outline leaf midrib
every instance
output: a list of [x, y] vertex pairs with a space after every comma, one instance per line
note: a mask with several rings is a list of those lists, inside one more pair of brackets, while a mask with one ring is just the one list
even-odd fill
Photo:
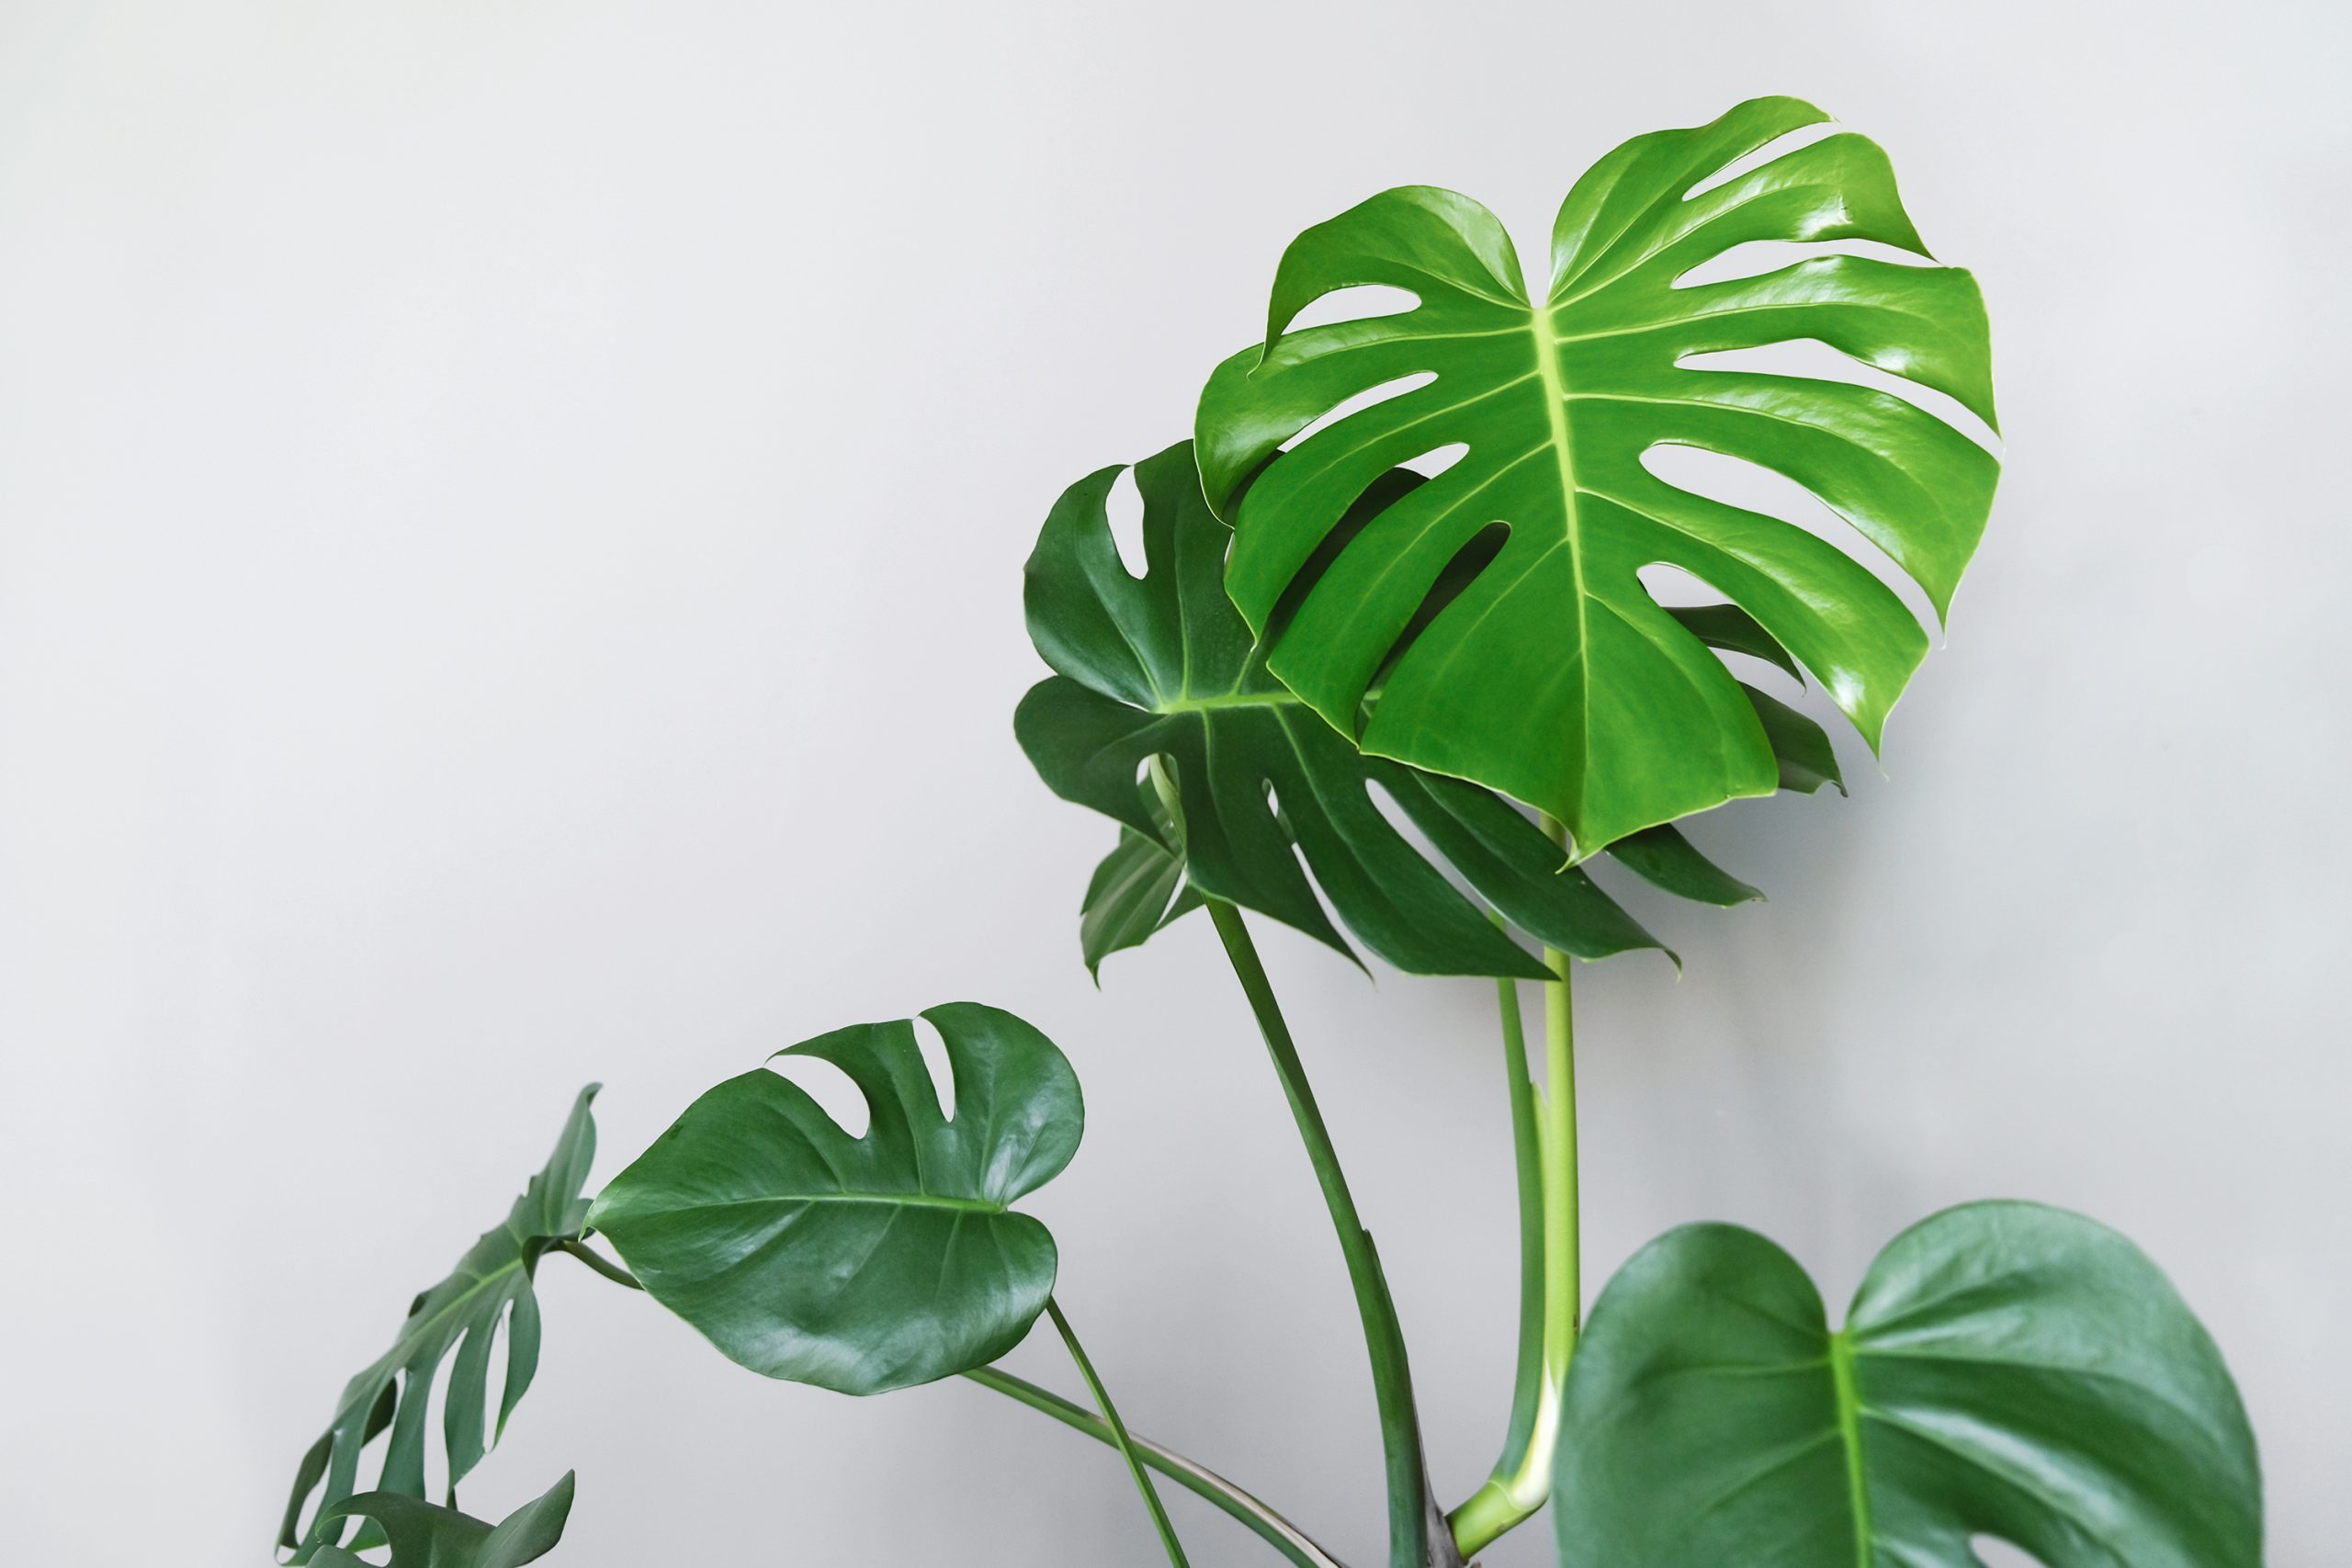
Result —
[[1231, 708], [1299, 706], [1305, 702], [1288, 690], [1261, 693], [1229, 692], [1203, 697], [1185, 694], [1159, 703], [1150, 711], [1167, 716]]
[[[1575, 473], [1567, 407], [1568, 393], [1559, 361], [1561, 343], [1554, 323], [1555, 306], [1528, 304], [1529, 328], [1545, 400], [1545, 410], [1563, 500], [1562, 534], [1575, 588], [1572, 632], [1577, 658], [1578, 721], [1586, 732], [1568, 754], [1578, 762], [1578, 774], [1589, 737], [1590, 660], [1577, 502], [1579, 488]], [[1581, 803], [1582, 781], [1579, 776], [1577, 795]]]
[[1872, 1568], [1874, 1558], [1874, 1535], [1860, 1435], [1861, 1408], [1853, 1364], [1854, 1350], [1846, 1332], [1841, 1330], [1829, 1336], [1829, 1362], [1833, 1376], [1839, 1435], [1843, 1447], [1854, 1533], [1857, 1568]]
[[[390, 1350], [374, 1365], [386, 1371], [370, 1384], [370, 1392], [364, 1397], [348, 1401], [337, 1413], [338, 1422], [353, 1409], [372, 1405], [383, 1387], [398, 1371], [408, 1366], [419, 1351], [448, 1322], [493, 1284], [524, 1269], [523, 1260], [519, 1258], [472, 1278], [474, 1281], [422, 1321], [404, 1326]], [[455, 1279], [465, 1272], [461, 1269], [450, 1276]]]
[[927, 1193], [898, 1193], [843, 1190], [836, 1192], [770, 1194], [663, 1206], [662, 1213], [671, 1214], [758, 1206], [807, 1205], [824, 1203], [870, 1204], [999, 1214], [1009, 1213], [1008, 1207], [982, 1199], [967, 1199]]

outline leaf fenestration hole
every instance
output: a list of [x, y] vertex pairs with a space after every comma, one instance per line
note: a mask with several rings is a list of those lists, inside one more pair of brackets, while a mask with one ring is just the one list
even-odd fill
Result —
[[1701, 179], [1685, 191], [1683, 199], [1688, 201], [1734, 181], [1754, 170], [1802, 148], [1841, 132], [1845, 128], [1833, 119], [1825, 119], [1782, 133]]
[[1384, 784], [1375, 779], [1366, 781], [1366, 793], [1372, 804], [1390, 828], [1413, 847], [1417, 854], [1482, 914], [1487, 908], [1485, 902], [1449, 861], [1426, 836]]
[[1373, 386], [1342, 400], [1301, 429], [1279, 448], [1283, 451], [1292, 450], [1325, 429], [1357, 412], [1430, 385], [1436, 378], [1435, 372], [1419, 372]]
[[944, 1038], [929, 1020], [919, 1017], [912, 1021], [917, 1044], [932, 1081], [943, 1117], [953, 1122], [957, 1101], [956, 1077]]
[[1497, 519], [1487, 524], [1458, 549], [1435, 579], [1428, 593], [1385, 654], [1371, 683], [1375, 689], [1384, 683], [1426, 630], [1499, 555], [1509, 539], [1510, 525]]
[[1466, 456], [1469, 449], [1467, 443], [1456, 442], [1437, 447], [1408, 460], [1400, 466], [1408, 468], [1428, 479], [1434, 479], [1443, 474]]
[[1999, 437], [1984, 422], [1953, 397], [1894, 372], [1859, 361], [1819, 339], [1802, 338], [1771, 344], [1690, 355], [1677, 360], [1677, 367], [1795, 377], [1865, 387], [1902, 400], [1939, 420], [1997, 457], [2003, 447]]
[[1818, 257], [1849, 255], [1925, 269], [1940, 265], [1929, 257], [1891, 244], [1860, 239], [1826, 241], [1752, 240], [1730, 246], [1687, 269], [1672, 281], [1671, 288], [1686, 288], [1761, 276]]
[[[422, 1387], [416, 1386], [419, 1381], [405, 1371], [401, 1374], [401, 1400], [417, 1399], [424, 1403], [424, 1430], [426, 1436], [423, 1447], [424, 1495], [431, 1500], [447, 1496], [450, 1483], [448, 1455], [445, 1439], [447, 1401], [458, 1355], [464, 1340], [462, 1336], [430, 1370]], [[494, 1326], [503, 1327], [505, 1314], [502, 1312]]]
[[1144, 505], [1132, 467], [1122, 471], [1113, 483], [1104, 502], [1109, 531], [1124, 568], [1131, 578], [1140, 581], [1148, 570], [1148, 558], [1144, 545]]
[[1984, 1568], [2047, 1568], [2041, 1559], [2008, 1541], [1996, 1537], [1980, 1534], [1972, 1538], [1969, 1549]]
[[1679, 444], [1660, 443], [1645, 450], [1639, 460], [1655, 478], [1678, 489], [1732, 506], [1775, 518], [1813, 534], [1868, 569], [1903, 601], [1922, 626], [1935, 629], [1941, 622], [1927, 594], [1893, 558], [1799, 482], [1747, 459]]
[[[1718, 605], [1732, 598], [1684, 569], [1666, 563], [1653, 563], [1638, 570], [1637, 577], [1646, 595], [1664, 608]], [[1749, 683], [1791, 697], [1803, 694], [1805, 685], [1770, 660], [1737, 651], [1710, 647], [1709, 651], [1724, 661], [1736, 677]]]
[[790, 1081], [806, 1093], [844, 1134], [854, 1139], [863, 1139], [871, 1126], [871, 1109], [864, 1094], [846, 1072], [836, 1064], [809, 1055], [785, 1054], [770, 1059], [767, 1068]]
[[1285, 333], [1351, 321], [1374, 319], [1401, 314], [1419, 308], [1420, 298], [1406, 288], [1382, 285], [1359, 285], [1329, 291], [1306, 305], [1285, 329]]

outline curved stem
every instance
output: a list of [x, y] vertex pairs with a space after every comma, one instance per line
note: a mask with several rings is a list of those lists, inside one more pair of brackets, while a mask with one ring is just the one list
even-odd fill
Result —
[[1518, 1347], [1510, 1416], [1503, 1448], [1485, 1483], [1448, 1517], [1460, 1551], [1468, 1557], [1541, 1507], [1548, 1494], [1550, 1458], [1557, 1416], [1556, 1390], [1546, 1368], [1545, 1213], [1540, 1100], [1530, 1074], [1517, 981], [1499, 977], [1497, 986], [1517, 1182], [1521, 1267]]
[[560, 1249], [581, 1261], [595, 1272], [606, 1279], [628, 1288], [641, 1291], [644, 1287], [629, 1271], [606, 1258], [579, 1237], [566, 1237], [559, 1243]]
[[[966, 1371], [961, 1375], [1044, 1413], [1156, 1469], [1250, 1528], [1300, 1568], [1346, 1568], [1340, 1562], [1270, 1506], [1238, 1485], [1174, 1450], [1125, 1432], [1057, 1394], [990, 1366]], [[645, 1288], [628, 1270], [607, 1259], [577, 1238], [567, 1238], [559, 1247], [606, 1279], [640, 1292]], [[1056, 1307], [1057, 1324], [1076, 1353], [1074, 1337]], [[1079, 1362], [1092, 1384], [1091, 1370], [1081, 1357]], [[1156, 1517], [1158, 1498], [1151, 1496]]]
[[[1130, 1433], [1128, 1442], [1142, 1462], [1214, 1506], [1252, 1531], [1298, 1568], [1346, 1568], [1343, 1563], [1269, 1506], [1241, 1487], [1195, 1461], [1146, 1438]], [[960, 1374], [969, 1381], [1013, 1399], [1113, 1448], [1119, 1447], [1114, 1433], [1102, 1418], [1054, 1393], [994, 1367], [981, 1367]]]
[[1430, 1510], [1426, 1472], [1403, 1336], [1371, 1236], [1361, 1223], [1334, 1145], [1256, 949], [1238, 910], [1227, 900], [1210, 897], [1206, 906], [1256, 1018], [1311, 1162], [1346, 1261], [1372, 1365], [1382, 1431], [1390, 1511], [1390, 1561], [1393, 1568], [1423, 1568], [1438, 1546], [1451, 1558], [1453, 1542], [1444, 1522]]
[[[1510, 1062], [1514, 1145], [1518, 1156], [1521, 1236], [1521, 1350], [1511, 1426], [1503, 1455], [1487, 1481], [1449, 1517], [1456, 1546], [1466, 1558], [1530, 1517], [1549, 1500], [1566, 1374], [1581, 1329], [1579, 1183], [1570, 954], [1548, 947], [1544, 956], [1555, 977], [1544, 985], [1547, 1091], [1539, 1097], [1526, 1079], [1525, 1046], [1514, 984], [1503, 980], [1503, 1033]], [[1543, 824], [1555, 841], [1566, 844], [1563, 826], [1547, 816]], [[1530, 1315], [1530, 1273], [1540, 1299], [1532, 1322]], [[1531, 1378], [1531, 1350], [1538, 1364]]]
[[1162, 1503], [1105, 1388], [1091, 1364], [1057, 1300], [1049, 1294], [1046, 1309], [1069, 1352], [1088, 1386], [1140, 1494], [1172, 1568], [1189, 1568], [1189, 1564]]

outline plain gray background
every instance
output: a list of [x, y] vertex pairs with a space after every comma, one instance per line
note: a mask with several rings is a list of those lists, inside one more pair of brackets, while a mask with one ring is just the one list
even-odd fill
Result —
[[[261, 1563], [292, 1466], [341, 1388], [542, 1156], [574, 1087], [602, 1077], [605, 1175], [707, 1085], [819, 1030], [967, 996], [1015, 1008], [1067, 1043], [1088, 1087], [1088, 1145], [1035, 1206], [1063, 1244], [1063, 1295], [1134, 1423], [1245, 1480], [1360, 1561], [1380, 1540], [1373, 1405], [1338, 1255], [1243, 1006], [1198, 918], [1087, 983], [1073, 915], [1108, 828], [1035, 783], [1008, 724], [1037, 666], [1020, 623], [1019, 564], [1062, 484], [1180, 437], [1206, 367], [1251, 336], [1286, 238], [1385, 185], [1429, 180], [1480, 196], [1536, 248], [1572, 176], [1617, 141], [1769, 91], [1808, 95], [1888, 147], [1929, 243], [1980, 274], [1993, 309], [2009, 473], [1951, 629], [1893, 723], [1883, 772], [1847, 743], [1855, 795], [1736, 807], [1695, 831], [1772, 899], [1727, 915], [1644, 901], [1690, 964], [1626, 958], [1581, 983], [1589, 1280], [1671, 1224], [1720, 1216], [1776, 1235], [1841, 1300], [1882, 1242], [1942, 1204], [2019, 1194], [2086, 1210], [2149, 1247], [2225, 1345], [2265, 1442], [2276, 1564], [2332, 1564], [2352, 1531], [2346, 1232], [2345, 523], [2346, 28], [2334, 6], [2134, 5], [876, 6], [7, 2], [0, 24], [0, 1180], [8, 1200], [0, 1371], [0, 1553], [16, 1562]], [[1150, 1562], [1157, 1551], [1111, 1455], [961, 1382], [861, 1404], [739, 1372], [657, 1310], [552, 1261], [541, 1380], [468, 1499], [494, 1512], [580, 1469], [569, 1564]], [[1515, 1280], [1508, 1143], [1487, 986], [1376, 977], [1279, 931], [1264, 941], [1401, 1300], [1442, 1491], [1465, 1493], [1502, 1436]], [[1189, 1498], [1176, 1511], [1200, 1564], [1272, 1561]], [[1549, 1562], [1539, 1527], [1492, 1551], [1490, 1565]], [[1074, 1390], [1050, 1344], [1017, 1364]]]

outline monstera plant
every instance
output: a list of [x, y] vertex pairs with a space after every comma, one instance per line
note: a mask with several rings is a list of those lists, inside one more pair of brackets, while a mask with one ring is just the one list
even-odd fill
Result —
[[[1024, 574], [1028, 630], [1051, 672], [1018, 704], [1015, 736], [1049, 789], [1113, 820], [1117, 838], [1083, 892], [1079, 935], [1089, 971], [1204, 908], [1254, 1014], [1327, 1206], [1357, 1306], [1384, 1445], [1387, 1568], [1456, 1568], [1550, 1504], [1559, 1560], [1572, 1568], [1975, 1568], [1979, 1539], [2003, 1540], [2051, 1568], [2258, 1568], [2263, 1525], [2255, 1441], [2219, 1351], [2154, 1264], [2091, 1220], [2026, 1202], [1978, 1202], [1928, 1217], [1888, 1244], [1838, 1321], [1791, 1257], [1748, 1230], [1690, 1224], [1652, 1242], [1588, 1303], [1580, 1269], [1574, 966], [1662, 944], [1609, 890], [1630, 877], [1700, 905], [1731, 907], [1758, 896], [1675, 826], [1735, 798], [1842, 785], [1831, 737], [1795, 706], [1741, 677], [1818, 690], [1872, 750], [1929, 641], [1892, 576], [1899, 574], [1942, 616], [1987, 524], [1997, 471], [1987, 321], [1975, 281], [1928, 254], [1879, 148], [1798, 100], [1772, 97], [1619, 147], [1576, 183], [1560, 211], [1540, 293], [1498, 220], [1469, 197], [1428, 186], [1391, 189], [1298, 235], [1277, 266], [1264, 334], [1209, 374], [1192, 435], [1137, 463], [1142, 572], [1128, 570], [1109, 517], [1117, 466], [1079, 479], [1050, 510]], [[751, 1371], [860, 1396], [962, 1375], [1116, 1450], [1171, 1564], [1187, 1562], [1159, 1483], [1201, 1496], [1298, 1568], [1340, 1568], [1340, 1559], [1250, 1490], [1126, 1428], [1056, 1296], [1056, 1243], [1017, 1203], [1070, 1163], [1084, 1121], [1078, 1080], [1059, 1049], [1014, 1016], [964, 1002], [820, 1035], [710, 1090], [590, 1200], [594, 1087], [580, 1093], [547, 1166], [347, 1387], [298, 1472], [279, 1544], [288, 1563], [502, 1568], [553, 1548], [571, 1506], [571, 1477], [496, 1527], [458, 1511], [455, 1494], [529, 1389], [541, 1349], [536, 1269], [559, 1255], [644, 1294]], [[1452, 1504], [1431, 1488], [1403, 1326], [1247, 915], [1413, 973], [1495, 984], [1520, 1208], [1520, 1319], [1511, 1414], [1489, 1478]], [[1664, 457], [1679, 446], [1771, 472], [1820, 503], [1813, 527], [1694, 490]], [[1046, 1319], [1089, 1396], [1073, 1401], [992, 1365]], [[839, 1069], [866, 1112], [854, 1133], [788, 1075], [803, 1060]], [[1806, 343], [1839, 352], [1853, 374], [1801, 373], [1760, 350]], [[1527, 982], [1543, 991], [1540, 1090], [1520, 1005]], [[1702, 585], [1693, 603], [1666, 603], [1655, 567]], [[1377, 313], [1344, 310], [1363, 288], [1385, 289]]]

